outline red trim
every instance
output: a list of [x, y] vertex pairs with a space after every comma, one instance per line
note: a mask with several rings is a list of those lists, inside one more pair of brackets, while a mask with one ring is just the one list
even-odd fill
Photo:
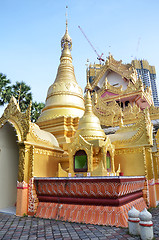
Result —
[[134, 220], [128, 219], [129, 222], [132, 222], [137, 223], [141, 221], [139, 220]]
[[141, 197], [142, 197], [142, 191], [138, 191], [140, 192], [133, 193], [119, 198], [114, 199], [110, 198], [85, 198], [63, 197], [43, 195], [38, 195], [38, 198], [39, 202], [51, 202], [72, 204], [89, 205], [94, 205], [111, 206], [121, 206], [127, 203], [137, 199]]
[[147, 224], [139, 223], [139, 225], [147, 227], [149, 227], [153, 226], [153, 222], [152, 224]]
[[28, 187], [17, 187], [17, 189], [28, 189]]
[[120, 177], [110, 178], [112, 177], [103, 178], [99, 179], [94, 177], [93, 178], [91, 177], [85, 178], [87, 177], [82, 178], [82, 177], [79, 179], [75, 177], [71, 179], [70, 178], [66, 179], [57, 178], [55, 179], [48, 179], [50, 178], [46, 179], [45, 178], [37, 179], [35, 177], [34, 181], [37, 182], [46, 182], [44, 181], [49, 182], [47, 181], [54, 182], [65, 182], [66, 184], [70, 182], [82, 182], [86, 183], [89, 182], [93, 183], [96, 182], [94, 183], [103, 182], [118, 182], [116, 183], [125, 182], [133, 182], [131, 181], [135, 182], [144, 181], [145, 179], [145, 177], [137, 178], [126, 178], [123, 176], [118, 176]]

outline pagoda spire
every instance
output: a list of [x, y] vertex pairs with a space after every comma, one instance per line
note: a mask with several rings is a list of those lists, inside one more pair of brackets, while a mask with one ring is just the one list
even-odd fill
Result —
[[74, 118], [79, 117], [79, 118], [83, 115], [84, 111], [84, 102], [83, 93], [81, 88], [78, 84], [75, 76], [71, 53], [72, 44], [72, 40], [68, 33], [68, 27], [67, 12], [66, 14], [66, 28], [65, 33], [61, 40], [61, 48], [62, 52], [61, 53], [60, 62], [57, 73], [56, 78], [53, 84], [49, 87], [46, 99], [46, 103], [44, 108], [38, 120], [39, 126], [43, 126], [44, 128], [42, 129], [45, 129], [45, 121], [49, 121], [50, 122], [54, 119], [58, 118], [59, 117], [70, 117]]
[[[72, 40], [70, 36], [69, 37], [68, 28], [68, 20], [67, 9], [66, 11], [66, 15], [65, 13], [66, 17], [66, 28], [65, 33], [61, 40], [61, 48], [62, 52], [65, 48], [70, 48], [68, 49], [72, 50]], [[66, 10], [68, 7], [69, 6], [66, 6]]]

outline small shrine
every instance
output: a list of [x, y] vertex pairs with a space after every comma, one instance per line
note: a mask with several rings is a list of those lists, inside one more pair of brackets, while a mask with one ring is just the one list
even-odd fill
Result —
[[85, 97], [85, 111], [83, 117], [79, 121], [78, 128], [74, 137], [74, 141], [69, 145], [69, 172], [71, 176], [79, 175], [80, 174], [83, 176], [110, 176], [108, 175], [115, 176], [114, 159], [114, 152], [115, 148], [111, 143], [109, 137], [106, 136], [103, 129], [101, 127], [99, 119], [96, 117], [92, 111], [92, 106], [90, 93], [88, 90]]

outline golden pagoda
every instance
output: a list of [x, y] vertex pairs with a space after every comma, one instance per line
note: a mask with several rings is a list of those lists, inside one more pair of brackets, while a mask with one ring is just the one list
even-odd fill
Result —
[[41, 129], [45, 130], [50, 132], [56, 136], [60, 144], [71, 141], [68, 139], [73, 136], [76, 129], [77, 129], [78, 123], [79, 118], [83, 116], [84, 110], [84, 102], [83, 93], [81, 88], [78, 84], [75, 77], [73, 64], [72, 63], [71, 48], [72, 50], [72, 40], [68, 33], [68, 24], [66, 18], [66, 30], [64, 35], [61, 41], [61, 45], [62, 53], [60, 59], [60, 63], [57, 74], [56, 78], [53, 84], [49, 87], [46, 99], [46, 103], [44, 108], [37, 122]]
[[[97, 116], [95, 116], [92, 110], [92, 105], [90, 91], [88, 90], [85, 96], [85, 113], [79, 121], [78, 128], [73, 139], [72, 143], [68, 144], [66, 149], [69, 153], [69, 166], [68, 171], [71, 176], [79, 176], [77, 175], [86, 176], [106, 176], [110, 174], [112, 175], [115, 174], [114, 169], [114, 147], [111, 143], [109, 137], [106, 136], [103, 129], [101, 127], [100, 122]], [[59, 164], [59, 171], [58, 176], [60, 177], [67, 176]]]

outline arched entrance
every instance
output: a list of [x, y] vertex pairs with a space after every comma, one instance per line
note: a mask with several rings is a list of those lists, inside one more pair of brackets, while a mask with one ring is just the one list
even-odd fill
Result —
[[16, 185], [18, 178], [18, 170], [19, 154], [19, 150], [17, 142], [18, 142], [18, 139], [16, 135], [16, 132], [13, 126], [8, 122], [1, 128], [0, 129], [0, 196], [1, 194], [0, 201], [0, 210], [3, 211], [3, 209], [9, 208], [11, 207], [15, 207], [16, 202], [17, 190]]

